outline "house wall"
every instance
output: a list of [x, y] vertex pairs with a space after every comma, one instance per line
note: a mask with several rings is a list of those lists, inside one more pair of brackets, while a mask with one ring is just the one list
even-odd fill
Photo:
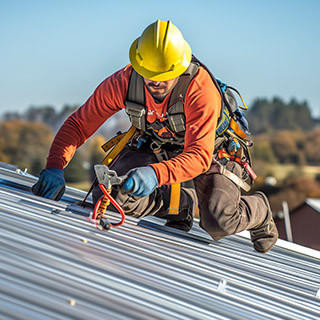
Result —
[[[293, 242], [305, 246], [315, 249], [320, 250], [320, 213], [310, 207], [306, 203], [304, 205], [291, 212], [290, 215], [292, 231], [293, 238]], [[284, 219], [275, 219], [276, 224], [279, 232], [279, 237], [282, 239], [287, 240], [286, 236], [284, 223]]]

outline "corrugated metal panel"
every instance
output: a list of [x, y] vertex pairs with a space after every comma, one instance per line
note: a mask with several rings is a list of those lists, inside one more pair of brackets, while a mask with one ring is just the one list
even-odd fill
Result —
[[[122, 227], [105, 232], [98, 230], [83, 216], [91, 212], [71, 203], [73, 199], [79, 200], [83, 193], [72, 189], [74, 197], [67, 193], [65, 201], [56, 202], [36, 197], [29, 193], [28, 188], [20, 189], [24, 181], [27, 187], [29, 178], [0, 170], [0, 177], [3, 182], [0, 193], [0, 319], [7, 319], [255, 319], [320, 319], [320, 259], [317, 251], [293, 245], [291, 250], [284, 247], [282, 241], [268, 254], [260, 254], [253, 251], [250, 241], [244, 236], [233, 236], [215, 242], [196, 225], [189, 234], [172, 230], [163, 226], [163, 221], [152, 217], [139, 221], [130, 217]], [[8, 185], [6, 179], [17, 183]]]

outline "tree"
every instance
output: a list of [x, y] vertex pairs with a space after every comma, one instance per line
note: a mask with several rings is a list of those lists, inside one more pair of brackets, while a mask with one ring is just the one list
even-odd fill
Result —
[[256, 160], [261, 160], [268, 163], [276, 163], [277, 159], [272, 148], [270, 138], [268, 135], [260, 135], [260, 136], [254, 138], [253, 154], [253, 158]]
[[258, 134], [271, 132], [275, 130], [295, 130], [299, 129], [306, 130], [311, 130], [315, 123], [311, 116], [311, 113], [309, 108], [307, 102], [298, 103], [294, 98], [287, 104], [279, 97], [274, 97], [271, 101], [264, 99], [256, 99], [253, 103], [249, 111], [247, 116], [249, 123], [251, 132], [254, 134]]
[[273, 135], [271, 141], [272, 148], [275, 155], [281, 164], [282, 163], [294, 163], [298, 164], [299, 162], [299, 151], [294, 140], [292, 135], [290, 131], [279, 131]]
[[65, 105], [60, 112], [56, 112], [55, 107], [46, 105], [44, 106], [30, 106], [25, 112], [21, 114], [16, 112], [9, 112], [5, 113], [3, 117], [4, 121], [24, 120], [31, 122], [38, 122], [46, 124], [47, 126], [51, 128], [56, 132], [69, 115], [76, 110], [80, 106], [76, 105]]
[[304, 150], [306, 157], [307, 160], [309, 164], [319, 165], [320, 161], [320, 128], [318, 128], [308, 133], [304, 142]]
[[[6, 162], [16, 165], [21, 168], [26, 168], [34, 170], [36, 161], [40, 162], [44, 167], [46, 157], [53, 138], [53, 134], [52, 130], [42, 123], [35, 123], [18, 120], [13, 120], [15, 121], [0, 122], [0, 135], [2, 143], [2, 153], [6, 158]], [[38, 168], [35, 172], [31, 171], [31, 173], [38, 174]], [[39, 168], [39, 163], [36, 167]]]

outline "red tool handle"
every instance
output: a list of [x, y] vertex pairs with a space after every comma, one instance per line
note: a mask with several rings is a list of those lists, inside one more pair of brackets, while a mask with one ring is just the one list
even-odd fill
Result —
[[107, 197], [114, 206], [119, 212], [121, 215], [121, 221], [117, 223], [111, 223], [112, 228], [113, 227], [116, 227], [121, 225], [124, 223], [125, 219], [125, 215], [123, 210], [116, 200], [115, 201], [106, 188], [103, 184], [99, 184], [99, 186], [102, 191], [104, 195], [99, 199], [95, 206], [92, 218], [93, 219], [95, 220], [97, 216], [98, 210], [100, 206], [101, 202], [104, 197]]
[[243, 166], [248, 172], [254, 181], [257, 177], [255, 173], [247, 161], [245, 162], [244, 162]]

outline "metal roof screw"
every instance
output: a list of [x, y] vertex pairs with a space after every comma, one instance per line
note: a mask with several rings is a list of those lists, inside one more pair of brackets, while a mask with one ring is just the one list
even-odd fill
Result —
[[316, 294], [316, 298], [320, 299], [320, 288], [319, 288]]
[[83, 243], [87, 243], [89, 241], [86, 239], [82, 238], [81, 240]]
[[74, 300], [69, 300], [68, 302], [70, 306], [75, 306], [76, 305], [76, 301]]
[[224, 293], [226, 289], [227, 281], [228, 280], [222, 279], [221, 279], [218, 285], [217, 291]]

